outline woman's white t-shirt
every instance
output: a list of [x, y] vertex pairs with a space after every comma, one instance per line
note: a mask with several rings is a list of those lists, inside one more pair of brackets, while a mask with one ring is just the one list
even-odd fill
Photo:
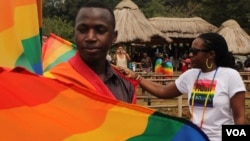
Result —
[[[246, 91], [244, 83], [238, 71], [230, 68], [220, 67], [216, 70], [210, 72], [204, 73], [200, 73], [198, 81], [198, 84], [194, 84], [197, 79], [200, 69], [191, 69], [182, 74], [175, 82], [178, 90], [184, 94], [188, 94], [188, 102], [190, 113], [192, 113], [192, 106], [193, 108], [193, 118], [191, 119], [193, 123], [200, 127], [200, 124], [202, 119], [202, 115], [204, 108], [204, 103], [206, 99], [207, 94], [209, 94], [209, 98], [207, 100], [207, 104], [204, 116], [204, 122], [201, 128], [208, 136], [211, 141], [221, 141], [222, 137], [222, 125], [230, 124], [234, 124], [234, 122], [231, 108], [230, 107], [230, 99], [238, 92], [242, 91]], [[191, 100], [194, 93], [195, 95], [194, 101]], [[216, 73], [215, 77], [214, 76], [215, 72]], [[214, 81], [213, 82], [213, 77], [214, 77]]]

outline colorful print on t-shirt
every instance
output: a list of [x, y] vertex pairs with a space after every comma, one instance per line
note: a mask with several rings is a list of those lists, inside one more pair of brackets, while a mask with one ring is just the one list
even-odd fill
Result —
[[[198, 82], [196, 81], [193, 87], [192, 94], [191, 92], [191, 97], [189, 101], [189, 104], [192, 105], [192, 100], [194, 105], [194, 106], [203, 107], [205, 104], [206, 99], [207, 99], [207, 103], [206, 107], [213, 107], [213, 100], [217, 81], [215, 79], [212, 83], [212, 80], [198, 80]], [[193, 100], [194, 97], [194, 102]]]

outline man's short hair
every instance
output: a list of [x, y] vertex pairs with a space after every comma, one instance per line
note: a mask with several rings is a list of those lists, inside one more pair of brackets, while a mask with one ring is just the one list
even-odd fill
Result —
[[89, 1], [82, 6], [81, 8], [87, 8], [91, 7], [98, 8], [102, 8], [108, 10], [111, 15], [112, 20], [112, 24], [115, 30], [116, 23], [115, 21], [115, 17], [112, 9], [106, 4], [102, 2], [94, 0], [91, 0]]

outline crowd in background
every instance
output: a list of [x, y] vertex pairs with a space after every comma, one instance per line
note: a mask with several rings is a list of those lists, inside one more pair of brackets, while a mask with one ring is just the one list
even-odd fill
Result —
[[[113, 55], [109, 52], [107, 55], [107, 59], [112, 63], [118, 66], [121, 66], [129, 68], [134, 71], [146, 72], [147, 73], [153, 72], [160, 73], [167, 73], [165, 72], [164, 72], [164, 68], [171, 71], [179, 71], [183, 72], [189, 68], [190, 59], [188, 57], [187, 51], [186, 51], [179, 55], [181, 57], [175, 58], [174, 57], [174, 52], [169, 49], [156, 49], [155, 51], [144, 49], [145, 50], [141, 50], [131, 51], [130, 53], [125, 49], [127, 49], [124, 45], [120, 44], [119, 44], [113, 54]], [[159, 70], [159, 65], [160, 63], [162, 67], [163, 68]]]
[[[179, 50], [179, 52], [175, 58], [174, 55], [173, 51], [172, 51], [168, 49], [163, 49], [155, 50], [155, 51], [144, 49], [146, 50], [139, 50], [133, 51], [129, 53], [126, 51], [126, 47], [125, 47], [122, 44], [118, 45], [125, 53], [127, 53], [125, 66], [135, 71], [152, 72], [156, 72], [156, 65], [157, 59], [162, 58], [163, 62], [167, 62], [171, 63], [172, 66], [174, 71], [179, 71], [183, 73], [184, 72], [188, 69], [190, 68], [190, 64], [191, 60], [190, 61], [188, 52], [189, 53], [188, 49]], [[239, 60], [236, 56], [235, 59], [236, 64], [235, 69], [239, 71], [250, 71], [250, 55], [246, 55], [244, 60]], [[111, 63], [116, 64], [117, 57], [117, 52], [119, 49], [118, 46], [116, 51], [113, 56], [110, 52], [107, 54], [107, 58]]]

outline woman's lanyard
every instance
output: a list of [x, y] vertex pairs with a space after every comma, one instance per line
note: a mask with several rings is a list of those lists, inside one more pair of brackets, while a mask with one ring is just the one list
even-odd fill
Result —
[[[204, 103], [203, 109], [201, 123], [200, 122], [200, 127], [201, 129], [204, 122], [205, 113], [207, 105], [207, 103], [209, 96], [211, 93], [211, 92], [213, 85], [215, 77], [217, 73], [218, 68], [216, 68], [215, 73], [214, 73], [212, 81], [210, 85], [209, 90]], [[191, 109], [191, 120], [192, 120], [194, 112], [194, 100], [196, 95], [196, 91], [194, 91], [192, 98]], [[195, 84], [196, 82], [195, 86], [195, 90], [196, 89], [198, 85], [198, 80], [200, 76], [201, 72], [201, 70], [198, 75]]]

